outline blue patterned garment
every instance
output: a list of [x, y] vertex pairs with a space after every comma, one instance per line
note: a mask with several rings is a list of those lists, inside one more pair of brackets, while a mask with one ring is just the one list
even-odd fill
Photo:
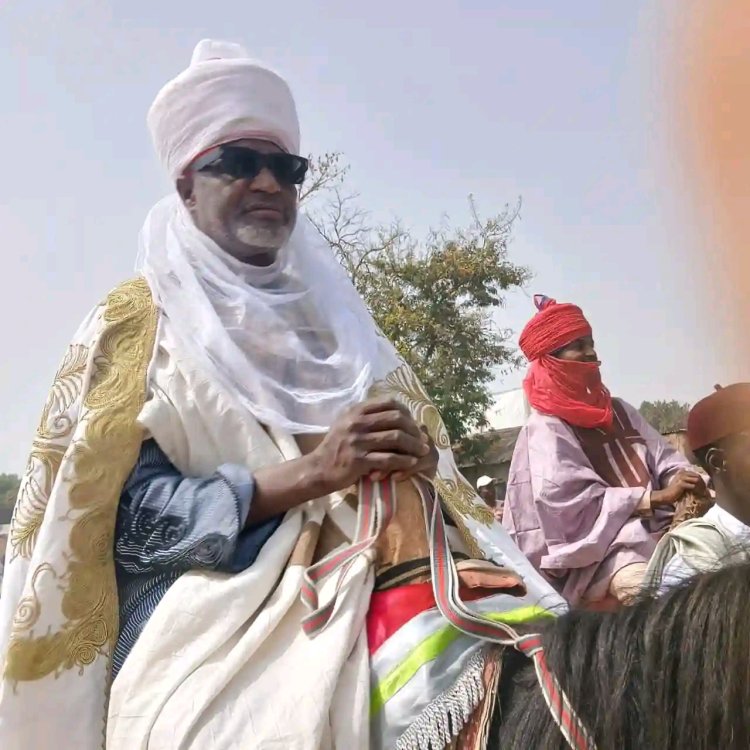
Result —
[[255, 561], [262, 547], [279, 525], [281, 516], [245, 529], [245, 524], [250, 508], [254, 486], [252, 476], [243, 466], [224, 464], [209, 478], [186, 478], [174, 467], [154, 440], [143, 442], [139, 459], [122, 492], [118, 510], [114, 552], [119, 597], [120, 631], [113, 656], [113, 676], [117, 674], [148, 620], [172, 584], [185, 572], [199, 569], [235, 573], [246, 569]]

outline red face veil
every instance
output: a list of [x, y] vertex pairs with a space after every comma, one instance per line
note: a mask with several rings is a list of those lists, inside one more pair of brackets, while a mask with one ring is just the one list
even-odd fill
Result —
[[572, 304], [559, 304], [553, 299], [537, 294], [534, 301], [538, 311], [521, 333], [519, 342], [521, 349], [531, 364], [523, 385], [528, 399], [532, 407], [541, 413], [557, 417], [577, 427], [610, 429], [613, 418], [611, 395], [602, 382], [598, 363], [568, 361], [557, 358], [551, 355], [577, 339], [592, 335], [592, 329], [579, 307]]

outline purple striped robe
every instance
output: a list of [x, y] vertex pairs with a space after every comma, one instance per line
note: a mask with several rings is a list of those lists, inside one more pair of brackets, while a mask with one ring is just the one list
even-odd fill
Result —
[[610, 580], [619, 569], [628, 564], [649, 559], [659, 538], [665, 533], [673, 514], [669, 509], [639, 515], [639, 506], [646, 492], [664, 488], [678, 470], [691, 468], [688, 460], [671, 446], [643, 419], [635, 408], [621, 400], [614, 398], [614, 423], [611, 431], [573, 427], [558, 418], [534, 412], [518, 437], [510, 469], [503, 523], [519, 547], [533, 564], [572, 604], [599, 601], [607, 597]]

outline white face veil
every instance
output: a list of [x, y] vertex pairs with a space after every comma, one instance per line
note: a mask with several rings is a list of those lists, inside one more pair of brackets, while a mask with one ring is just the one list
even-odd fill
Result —
[[[271, 267], [257, 267], [237, 261], [196, 228], [189, 213], [175, 192], [152, 208], [142, 230], [137, 270], [145, 276], [179, 346], [179, 354], [200, 364], [207, 377], [214, 378], [237, 395], [246, 408], [262, 423], [294, 434], [324, 432], [343, 409], [364, 399], [374, 380], [399, 365], [393, 347], [381, 336], [366, 307], [328, 246], [305, 217], [299, 216], [296, 227]], [[200, 42], [190, 67], [159, 92], [148, 117], [157, 152], [174, 180], [197, 155], [214, 146], [242, 138], [267, 138], [290, 152], [299, 152], [299, 130], [295, 106], [287, 85], [276, 73], [247, 58], [239, 46], [216, 42]]]

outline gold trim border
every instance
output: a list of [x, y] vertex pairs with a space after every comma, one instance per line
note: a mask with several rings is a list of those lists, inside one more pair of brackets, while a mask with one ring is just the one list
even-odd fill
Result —
[[[66, 570], [60, 574], [43, 561], [32, 575], [32, 581], [45, 572], [55, 575], [62, 589], [62, 629], [39, 636], [26, 635], [38, 618], [41, 605], [34, 592], [19, 604], [5, 663], [5, 677], [12, 682], [32, 681], [75, 668], [81, 672], [100, 656], [110, 657], [118, 631], [118, 602], [113, 555], [113, 544], [117, 509], [122, 488], [137, 458], [143, 436], [137, 417], [145, 403], [147, 376], [155, 344], [158, 314], [145, 279], [136, 279], [120, 286], [107, 297], [103, 315], [105, 323], [91, 387], [84, 400], [81, 420], [85, 422], [85, 437], [71, 446], [67, 458], [71, 461], [73, 482], [69, 490], [69, 505], [72, 522], [69, 538], [69, 557]], [[30, 622], [24, 616], [30, 609], [38, 614]]]

